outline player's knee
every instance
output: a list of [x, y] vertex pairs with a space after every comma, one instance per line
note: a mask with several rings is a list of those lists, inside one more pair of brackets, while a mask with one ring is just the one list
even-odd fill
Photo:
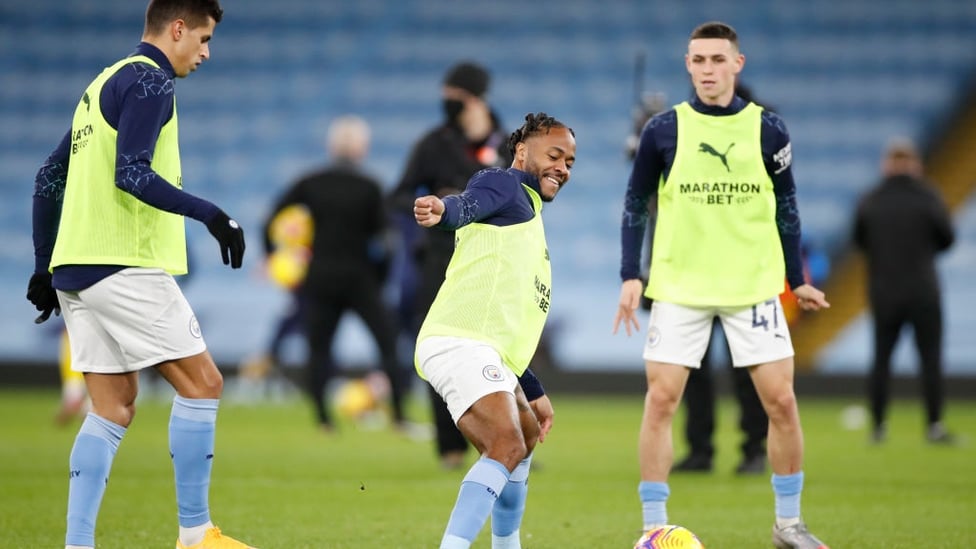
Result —
[[129, 403], [115, 403], [107, 405], [105, 404], [97, 405], [93, 404], [92, 413], [102, 418], [125, 428], [130, 426], [134, 418], [136, 410], [135, 403], [131, 402]]
[[652, 415], [662, 417], [672, 417], [677, 409], [680, 402], [680, 393], [658, 384], [652, 384], [648, 390], [647, 401], [647, 405]]
[[771, 421], [776, 422], [792, 422], [798, 417], [797, 404], [795, 394], [790, 388], [779, 393], [769, 400], [769, 404], [766, 411]]
[[518, 463], [528, 455], [528, 450], [526, 442], [521, 433], [514, 432], [510, 433], [506, 432], [494, 440], [486, 453], [491, 458], [501, 463], [510, 471], [514, 470]]
[[223, 386], [223, 378], [220, 372], [215, 368], [212, 372], [193, 380], [185, 390], [179, 391], [181, 395], [187, 398], [206, 399], [217, 399], [221, 397]]

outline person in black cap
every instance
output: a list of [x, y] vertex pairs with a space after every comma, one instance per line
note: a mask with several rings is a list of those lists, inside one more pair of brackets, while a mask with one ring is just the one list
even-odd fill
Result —
[[[485, 98], [490, 86], [490, 74], [483, 66], [471, 61], [460, 61], [448, 70], [442, 83], [441, 94], [444, 118], [441, 123], [424, 134], [413, 148], [400, 181], [390, 197], [406, 249], [410, 255], [405, 272], [401, 274], [400, 307], [401, 325], [408, 328], [411, 344], [444, 279], [447, 265], [454, 251], [454, 231], [419, 231], [413, 217], [414, 198], [428, 194], [442, 196], [462, 192], [473, 174], [488, 167], [507, 167], [513, 162], [507, 146], [508, 133], [501, 126], [499, 119]], [[431, 390], [430, 395], [435, 418], [437, 450], [443, 466], [454, 469], [462, 466], [468, 443], [455, 425], [441, 397]]]

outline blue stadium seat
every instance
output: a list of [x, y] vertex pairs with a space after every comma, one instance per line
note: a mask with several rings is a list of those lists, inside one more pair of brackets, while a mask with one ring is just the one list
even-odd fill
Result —
[[[474, 58], [493, 70], [494, 84], [490, 98], [508, 128], [519, 125], [525, 112], [543, 109], [567, 121], [578, 133], [579, 159], [570, 188], [546, 214], [558, 281], [568, 294], [591, 296], [554, 305], [554, 314], [565, 316], [563, 358], [570, 367], [602, 362], [631, 368], [637, 363], [630, 349], [575, 319], [613, 313], [582, 309], [583, 304], [608, 308], [615, 304], [619, 207], [629, 171], [622, 144], [631, 128], [635, 55], [646, 52], [646, 90], [664, 92], [671, 104], [685, 99], [691, 90], [682, 68], [684, 43], [691, 28], [707, 19], [725, 19], [738, 28], [747, 62], [744, 79], [760, 98], [785, 116], [794, 144], [794, 161], [805, 228], [812, 240], [833, 253], [847, 246], [847, 224], [854, 201], [874, 181], [880, 147], [894, 133], [927, 140], [959, 99], [976, 63], [976, 3], [965, 0], [892, 0], [879, 10], [874, 0], [783, 2], [756, 0], [745, 9], [720, 0], [606, 3], [593, 0], [462, 2], [447, 0], [277, 1], [239, 0], [225, 3], [226, 13], [212, 44], [212, 60], [191, 78], [177, 83], [187, 186], [238, 216], [250, 236], [249, 268], [258, 271], [258, 230], [271, 201], [290, 180], [323, 160], [323, 132], [330, 119], [347, 111], [362, 114], [375, 128], [371, 167], [388, 187], [396, 183], [411, 145], [439, 116], [439, 87], [444, 70], [459, 58]], [[37, 0], [0, 6], [0, 173], [0, 256], [9, 261], [0, 271], [4, 299], [22, 308], [21, 288], [32, 265], [30, 239], [3, 236], [29, 234], [31, 181], [38, 166], [65, 131], [81, 88], [103, 67], [131, 50], [138, 40], [145, 6], [143, 2]], [[228, 272], [215, 262], [205, 229], [194, 243], [201, 275], [193, 284], [208, 296], [198, 307], [225, 306], [238, 300], [230, 292], [247, 291], [256, 301], [247, 314], [263, 313], [257, 323], [268, 323], [277, 303], [275, 290], [254, 276]], [[218, 324], [207, 338], [219, 360], [235, 360], [253, 351], [236, 345], [240, 340], [261, 342], [260, 326], [222, 330]], [[4, 352], [23, 357], [37, 352], [37, 342], [27, 337], [4, 343]]]

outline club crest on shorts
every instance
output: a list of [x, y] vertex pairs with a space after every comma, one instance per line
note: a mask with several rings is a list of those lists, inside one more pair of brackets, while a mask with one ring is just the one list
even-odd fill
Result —
[[648, 330], [647, 338], [646, 343], [648, 347], [653, 347], [660, 343], [661, 337], [661, 333], [659, 329], [655, 326], [650, 326]]
[[195, 315], [190, 318], [189, 324], [189, 331], [192, 336], [196, 338], [201, 338], [202, 336], [200, 327]]
[[505, 378], [499, 366], [493, 365], [488, 365], [483, 368], [483, 375], [487, 380], [492, 381], [501, 381]]

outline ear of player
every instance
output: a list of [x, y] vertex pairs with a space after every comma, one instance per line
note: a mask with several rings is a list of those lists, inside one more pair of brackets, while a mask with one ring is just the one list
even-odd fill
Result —
[[221, 210], [206, 224], [208, 230], [219, 243], [223, 263], [236, 269], [241, 267], [245, 248], [245, 244], [243, 230], [238, 223]]

